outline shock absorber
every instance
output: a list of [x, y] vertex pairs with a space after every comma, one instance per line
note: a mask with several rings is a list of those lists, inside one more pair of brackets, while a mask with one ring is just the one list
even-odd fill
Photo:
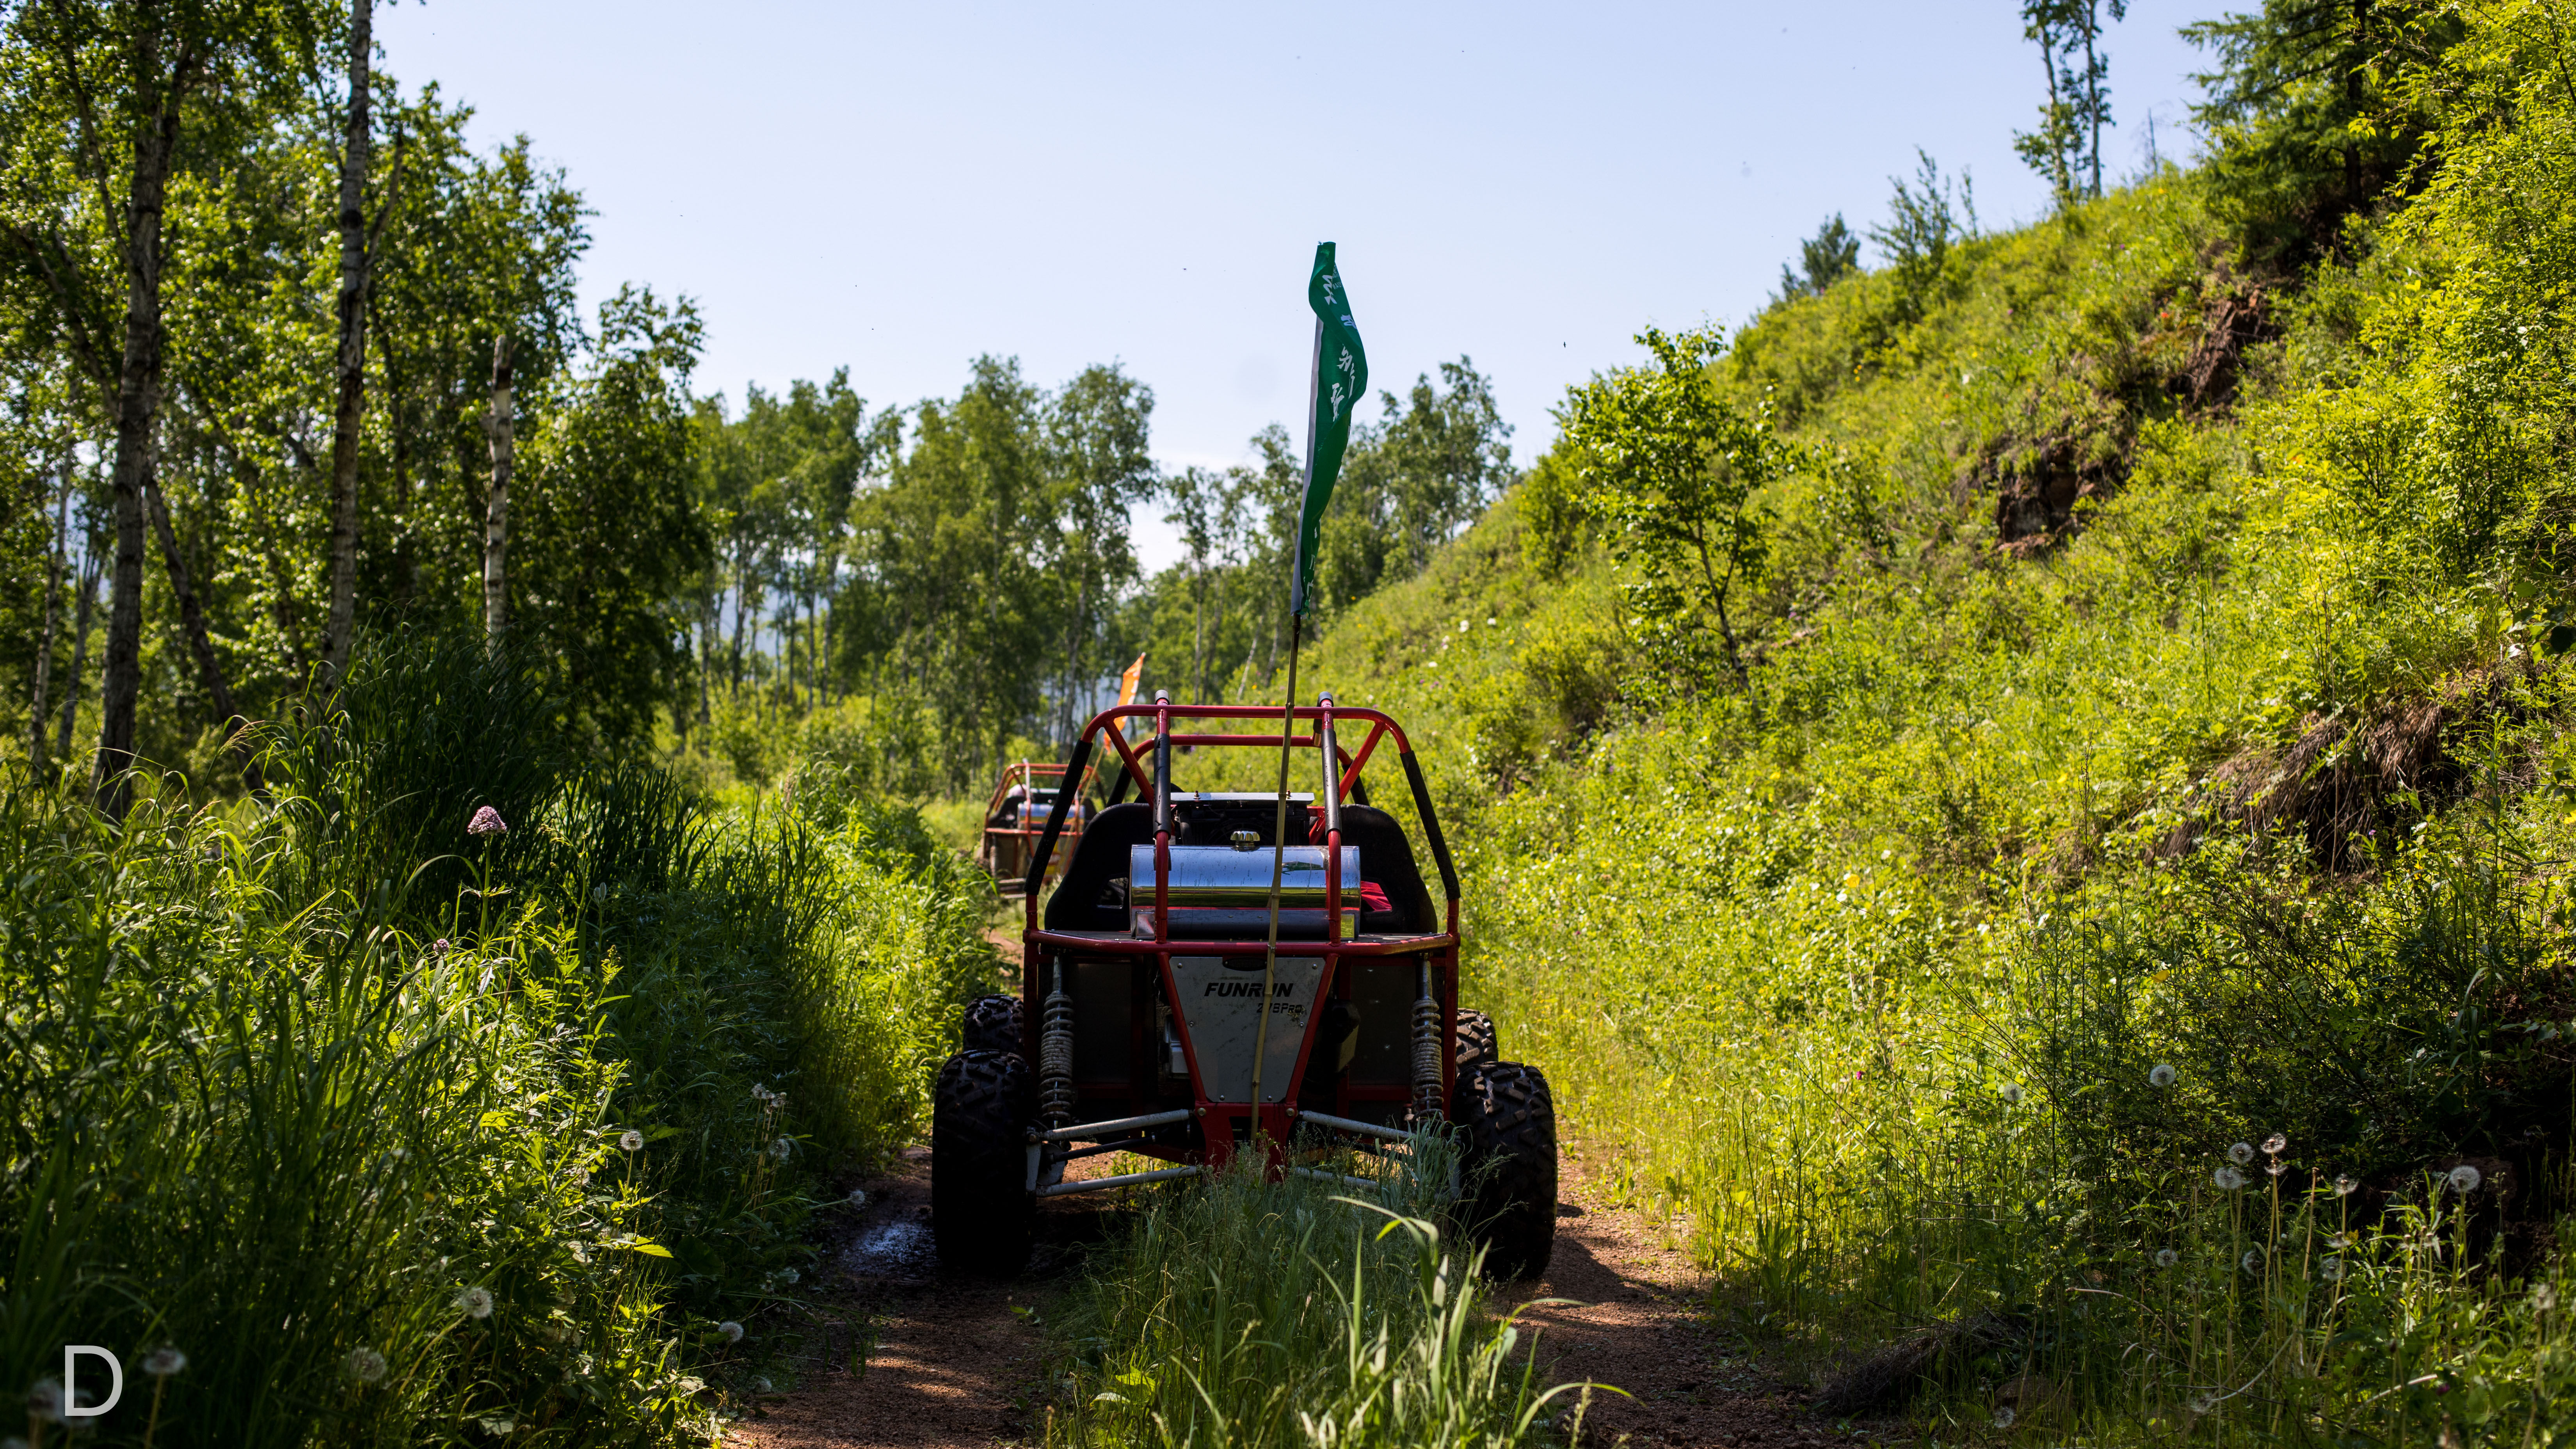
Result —
[[1050, 1130], [1071, 1125], [1076, 1098], [1073, 1080], [1073, 1002], [1063, 987], [1063, 966], [1060, 959], [1053, 963], [1050, 991], [1044, 1003], [1039, 1069], [1041, 1114]]
[[1420, 992], [1412, 1012], [1412, 1060], [1413, 1112], [1417, 1121], [1437, 1120], [1441, 1115], [1442, 1011], [1433, 993], [1431, 969], [1426, 960], [1419, 968]]

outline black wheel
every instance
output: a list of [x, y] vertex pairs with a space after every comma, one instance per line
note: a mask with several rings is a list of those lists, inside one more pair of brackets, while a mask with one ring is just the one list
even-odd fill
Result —
[[934, 1241], [942, 1263], [955, 1270], [1000, 1276], [1016, 1273], [1026, 1264], [1033, 1222], [1033, 1203], [1026, 1189], [1026, 1135], [1032, 1119], [1034, 1076], [1016, 1053], [970, 1050], [949, 1057], [936, 1083], [932, 1129], [931, 1217]]
[[1546, 1271], [1556, 1233], [1557, 1145], [1551, 1093], [1542, 1072], [1532, 1065], [1486, 1061], [1458, 1072], [1449, 1117], [1463, 1135], [1464, 1226], [1471, 1237], [1486, 1247], [1485, 1272], [1505, 1281], [1534, 1278]]
[[1023, 1048], [1024, 1007], [1020, 999], [1014, 996], [988, 995], [976, 999], [966, 1007], [962, 1021], [961, 1050], [1019, 1054]]
[[1461, 1009], [1455, 1013], [1456, 1027], [1455, 1066], [1461, 1073], [1472, 1066], [1498, 1060], [1498, 1039], [1495, 1025], [1488, 1014], [1480, 1011]]

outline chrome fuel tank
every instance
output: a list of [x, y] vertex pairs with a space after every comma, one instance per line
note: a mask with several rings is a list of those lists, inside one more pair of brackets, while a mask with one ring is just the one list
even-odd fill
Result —
[[[1226, 846], [1171, 846], [1167, 888], [1174, 939], [1230, 939], [1263, 936], [1267, 934], [1274, 851], [1267, 848], [1241, 850]], [[1316, 940], [1324, 935], [1326, 897], [1325, 848], [1292, 845], [1278, 863], [1281, 937]], [[1130, 847], [1129, 899], [1135, 935], [1150, 938], [1154, 932], [1155, 850], [1150, 844]], [[1338, 863], [1345, 939], [1357, 933], [1361, 881], [1357, 848], [1344, 846]]]

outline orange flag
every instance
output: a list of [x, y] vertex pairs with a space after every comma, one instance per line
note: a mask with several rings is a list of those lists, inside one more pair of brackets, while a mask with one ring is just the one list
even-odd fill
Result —
[[1138, 690], [1145, 656], [1141, 653], [1132, 664], [1120, 675], [1120, 690], [1117, 705], [1124, 707], [1132, 703]]

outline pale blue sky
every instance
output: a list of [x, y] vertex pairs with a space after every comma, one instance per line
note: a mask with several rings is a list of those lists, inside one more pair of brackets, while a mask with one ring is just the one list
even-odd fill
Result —
[[[1302, 289], [1314, 242], [1335, 239], [1379, 387], [1396, 387], [1464, 352], [1493, 380], [1524, 464], [1553, 436], [1549, 410], [1570, 383], [1633, 358], [1640, 326], [1741, 320], [1760, 305], [1799, 239], [1837, 209], [1858, 229], [1882, 216], [1890, 175], [1912, 170], [1916, 146], [1972, 174], [1988, 226], [2039, 214], [2045, 192], [2009, 149], [2040, 101], [2040, 67], [2010, 4], [1688, 5], [807, 5], [412, 0], [380, 14], [384, 66], [410, 86], [429, 78], [476, 109], [480, 143], [525, 131], [596, 208], [585, 298], [632, 279], [698, 298], [710, 328], [699, 387], [731, 394], [846, 367], [872, 405], [955, 391], [976, 353], [1014, 354], [1041, 384], [1114, 359], [1156, 390], [1156, 454], [1169, 464], [1238, 462], [1254, 429], [1301, 413], [1310, 324]], [[2141, 0], [2109, 36], [2119, 169], [2137, 166], [2152, 113], [2160, 151], [2188, 154], [2189, 72], [2202, 61], [2173, 31], [2218, 6]], [[1149, 526], [1139, 541], [1155, 562], [1170, 554], [1167, 531]]]

